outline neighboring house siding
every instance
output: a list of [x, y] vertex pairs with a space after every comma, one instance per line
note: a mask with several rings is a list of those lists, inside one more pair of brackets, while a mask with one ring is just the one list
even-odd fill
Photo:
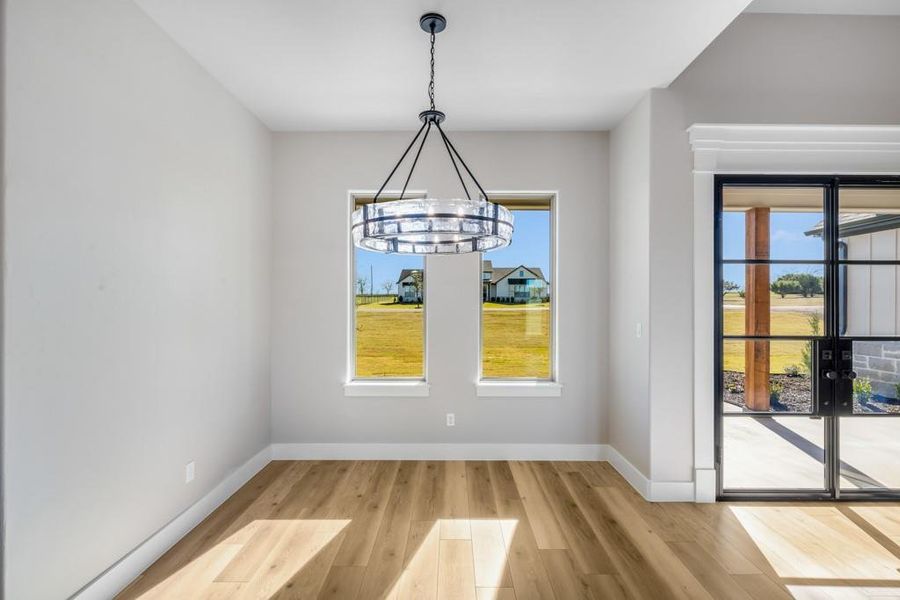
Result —
[[[856, 265], [847, 267], [847, 323], [846, 336], [891, 336], [900, 334], [900, 288], [897, 265]], [[854, 369], [860, 378], [868, 379], [872, 385], [872, 392], [876, 395], [892, 398], [897, 398], [896, 384], [900, 378], [900, 346], [896, 342], [858, 341], [854, 343]], [[900, 260], [900, 230], [895, 229], [845, 238], [848, 260]]]
[[[899, 331], [900, 315], [898, 267], [891, 265], [881, 265], [865, 266], [859, 265], [847, 267], [847, 335], [896, 335]], [[897, 229], [873, 233], [845, 238], [848, 249], [848, 259], [853, 260], [900, 260], [900, 237]]]

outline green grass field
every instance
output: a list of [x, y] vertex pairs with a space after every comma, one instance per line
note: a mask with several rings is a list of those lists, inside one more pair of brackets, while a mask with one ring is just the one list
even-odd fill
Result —
[[[412, 304], [397, 304], [384, 303], [359, 306], [356, 311], [356, 377], [422, 377], [424, 369], [423, 360], [424, 321], [422, 308]], [[486, 310], [483, 314], [483, 376], [489, 378], [510, 377], [550, 378], [550, 305], [515, 305], [484, 303]]]
[[[771, 298], [770, 333], [774, 335], [817, 335], [810, 321], [812, 307], [818, 308], [821, 312], [823, 305], [823, 297], [805, 298], [798, 296], [788, 296], [784, 298], [773, 294]], [[802, 365], [802, 351], [807, 343], [803, 341], [771, 341], [770, 346], [770, 373], [784, 373], [784, 368], [789, 365]], [[743, 335], [746, 331], [745, 321], [744, 300], [735, 293], [725, 294], [724, 303], [726, 307], [741, 307], [725, 309], [723, 326], [725, 335]], [[725, 340], [723, 351], [724, 370], [743, 372], [746, 341]], [[818, 334], [823, 331], [821, 325]]]

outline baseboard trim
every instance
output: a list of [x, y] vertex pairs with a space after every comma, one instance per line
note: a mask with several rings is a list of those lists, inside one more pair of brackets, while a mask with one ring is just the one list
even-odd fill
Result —
[[267, 446], [249, 460], [232, 472], [219, 484], [208, 493], [93, 580], [73, 595], [71, 599], [84, 600], [105, 600], [113, 597], [142, 573], [170, 548], [181, 539], [271, 461], [272, 446]]
[[693, 481], [654, 481], [649, 479], [612, 446], [608, 446], [607, 453], [607, 460], [632, 487], [639, 492], [644, 499], [651, 502], [695, 502], [695, 485]]
[[377, 443], [274, 443], [272, 447], [272, 457], [277, 460], [416, 460], [543, 460], [606, 461], [608, 446], [604, 444], [465, 444], [439, 443], [409, 444]]

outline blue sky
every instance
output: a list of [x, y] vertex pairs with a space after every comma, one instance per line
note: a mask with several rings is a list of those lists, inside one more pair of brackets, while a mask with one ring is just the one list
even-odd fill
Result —
[[[550, 211], [513, 211], [515, 227], [512, 243], [506, 248], [485, 254], [484, 258], [492, 261], [495, 267], [514, 267], [522, 264], [542, 269], [545, 276], [549, 278], [550, 252]], [[375, 293], [384, 293], [382, 283], [386, 281], [396, 282], [401, 270], [405, 268], [421, 268], [423, 264], [422, 256], [381, 254], [354, 248], [357, 277], [364, 277], [368, 282], [371, 268]], [[367, 283], [366, 292], [370, 289]]]
[[[771, 240], [770, 255], [771, 259], [790, 260], [821, 260], [823, 256], [823, 248], [822, 237], [808, 236], [804, 233], [815, 227], [823, 218], [822, 213], [799, 213], [771, 212], [770, 223]], [[722, 232], [723, 258], [730, 259], [745, 258], [745, 216], [743, 212], [724, 212]], [[807, 272], [822, 276], [823, 272], [822, 266], [812, 265], [771, 265], [769, 277], [773, 280], [782, 274], [790, 272]], [[745, 269], [744, 265], [723, 265], [723, 278], [743, 287]]]

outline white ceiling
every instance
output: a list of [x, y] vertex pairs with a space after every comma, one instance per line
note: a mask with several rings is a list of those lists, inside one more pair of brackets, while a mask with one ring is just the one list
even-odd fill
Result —
[[447, 127], [456, 130], [606, 129], [612, 127], [649, 88], [668, 85], [745, 7], [749, 0], [355, 0], [135, 0], [151, 17], [235, 96], [274, 130], [407, 130], [418, 126], [417, 113], [426, 107], [428, 38], [418, 27], [419, 15], [435, 9], [448, 18], [448, 30], [437, 36], [437, 106], [448, 114]]
[[809, 14], [856, 15], [900, 15], [900, 0], [754, 0], [745, 12], [764, 13]]

